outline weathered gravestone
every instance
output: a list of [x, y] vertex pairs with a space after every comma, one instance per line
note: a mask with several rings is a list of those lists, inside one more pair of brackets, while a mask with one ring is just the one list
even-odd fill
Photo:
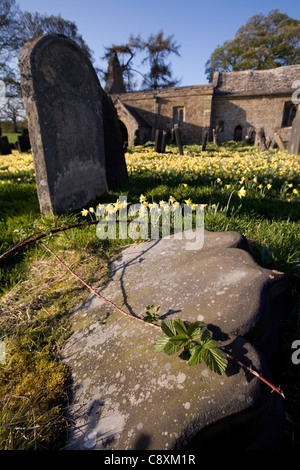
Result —
[[178, 124], [175, 124], [174, 127], [174, 131], [176, 143], [178, 147], [180, 156], [181, 155], [183, 155], [183, 149], [181, 139], [180, 130]]
[[204, 131], [203, 133], [202, 144], [202, 151], [205, 151], [206, 149], [207, 142], [208, 136], [208, 131]]
[[265, 151], [267, 150], [266, 139], [264, 128], [259, 128], [256, 134], [255, 141], [255, 146], [259, 147], [260, 151], [264, 152]]
[[166, 144], [167, 133], [164, 129], [163, 131], [158, 129], [156, 129], [155, 136], [154, 151], [158, 153], [163, 153], [165, 152]]
[[[95, 296], [72, 314], [71, 321], [73, 332], [64, 348], [62, 360], [70, 366], [72, 378], [72, 400], [68, 412], [72, 423], [65, 449], [150, 450], [198, 450], [202, 452], [209, 448], [221, 450], [240, 449], [275, 449], [282, 436], [284, 425], [284, 401], [282, 396], [274, 392], [263, 382], [229, 360], [226, 374], [218, 375], [202, 364], [192, 367], [176, 354], [169, 356], [154, 351], [154, 343], [162, 333], [133, 319], [124, 316]], [[259, 267], [248, 251], [247, 241], [237, 232], [213, 233], [205, 231], [203, 248], [198, 250], [186, 250], [187, 244], [191, 242], [192, 231], [180, 240], [170, 239], [152, 240], [126, 248], [111, 269], [111, 281], [99, 292], [131, 315], [144, 317], [147, 304], [160, 305], [161, 318], [180, 318], [185, 321], [204, 321], [228, 353], [274, 383], [269, 367], [276, 354], [278, 327], [281, 317], [288, 310], [289, 290], [286, 277], [281, 273]]]
[[16, 144], [16, 146], [20, 152], [27, 152], [31, 147], [30, 141], [28, 133], [28, 129], [24, 129], [21, 136], [18, 136], [18, 141]]
[[9, 144], [9, 142], [7, 136], [1, 136], [0, 139], [0, 154], [3, 155], [7, 155], [11, 154], [11, 148]]
[[296, 115], [293, 121], [292, 128], [291, 138], [289, 142], [288, 147], [289, 153], [299, 155], [300, 153], [300, 105], [298, 105]]
[[162, 152], [162, 139], [163, 135], [162, 130], [158, 129], [156, 129], [155, 133], [155, 137], [154, 150], [155, 152], [160, 153]]
[[[110, 184], [114, 185], [127, 177], [120, 131], [112, 104], [101, 87], [97, 76], [90, 62], [74, 42], [62, 35], [51, 34], [33, 40], [25, 44], [19, 55], [19, 62], [22, 92], [28, 121], [28, 126], [34, 161], [38, 194], [41, 212], [58, 212], [78, 209], [93, 201], [107, 190]], [[119, 162], [120, 168], [116, 166]]]

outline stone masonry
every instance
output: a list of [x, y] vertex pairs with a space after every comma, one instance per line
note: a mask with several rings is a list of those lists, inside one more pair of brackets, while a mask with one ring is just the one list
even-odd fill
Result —
[[[295, 90], [293, 86], [300, 76], [300, 65], [293, 65], [268, 70], [215, 73], [211, 84], [187, 87], [177, 87], [152, 91], [145, 91], [111, 94], [113, 101], [117, 106], [119, 118], [125, 128], [129, 145], [143, 144], [149, 140], [154, 141], [155, 129], [165, 130], [170, 134], [175, 123], [179, 125], [182, 137], [183, 143], [201, 143], [205, 129], [209, 131], [209, 138], [212, 139], [212, 129], [221, 126], [219, 141], [238, 140], [236, 129], [240, 127], [243, 140], [246, 136], [248, 126], [255, 129], [264, 128], [266, 135], [272, 139], [276, 131], [285, 142], [290, 141], [292, 121], [295, 114], [296, 106], [291, 99]], [[139, 121], [140, 117], [144, 121], [142, 126]], [[124, 106], [130, 108], [124, 110]]]

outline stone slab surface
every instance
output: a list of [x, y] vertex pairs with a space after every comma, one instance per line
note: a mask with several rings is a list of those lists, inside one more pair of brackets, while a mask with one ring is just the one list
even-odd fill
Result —
[[[203, 364], [191, 367], [176, 355], [172, 356], [154, 352], [154, 344], [161, 332], [122, 315], [97, 297], [91, 297], [86, 304], [73, 313], [72, 320], [73, 333], [67, 342], [62, 359], [70, 366], [72, 373], [72, 399], [69, 411], [73, 423], [66, 444], [66, 449], [131, 449], [172, 450], [211, 445], [219, 438], [226, 448], [234, 443], [242, 448], [269, 448], [277, 445], [282, 433], [283, 419], [283, 399], [259, 380], [231, 362], [222, 377], [213, 373]], [[260, 346], [271, 347], [273, 355], [276, 348], [276, 336], [273, 331], [283, 313], [276, 293], [286, 300], [289, 296], [285, 275], [259, 267], [248, 252], [246, 239], [236, 232], [213, 233], [206, 231], [202, 250], [186, 250], [186, 240], [160, 239], [131, 246], [123, 251], [120, 257], [112, 266], [112, 279], [100, 292], [127, 312], [143, 317], [147, 304], [161, 305], [160, 316], [191, 321], [201, 320], [207, 323], [215, 338], [220, 340], [229, 353], [247, 365], [251, 365], [271, 381], [269, 362]], [[270, 328], [272, 333], [267, 342], [263, 340]], [[247, 427], [247, 432], [240, 432], [240, 426]]]

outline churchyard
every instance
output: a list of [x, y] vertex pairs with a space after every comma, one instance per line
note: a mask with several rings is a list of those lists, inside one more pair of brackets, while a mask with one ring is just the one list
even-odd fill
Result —
[[[183, 156], [178, 154], [177, 146], [168, 146], [164, 154], [155, 154], [153, 146], [131, 147], [125, 155], [130, 179], [116, 191], [109, 191], [93, 204], [71, 214], [44, 216], [40, 214], [31, 152], [21, 154], [14, 150], [11, 156], [1, 156], [1, 254], [33, 234], [94, 219], [98, 203], [115, 203], [120, 196], [126, 196], [130, 203], [138, 203], [142, 195], [148, 203], [173, 200], [192, 203], [205, 204], [205, 227], [212, 232], [236, 230], [247, 237], [256, 260], [262, 266], [287, 273], [293, 294], [294, 307], [284, 319], [280, 331], [279, 352], [274, 365], [274, 378], [284, 391], [287, 422], [282, 447], [292, 448], [298, 444], [299, 401], [298, 366], [292, 362], [292, 343], [299, 338], [299, 166], [300, 158], [277, 150], [261, 153], [252, 146], [230, 142], [217, 148], [210, 142], [206, 152], [201, 152], [201, 146], [185, 146]], [[1, 262], [1, 338], [6, 337], [6, 368], [2, 368], [1, 397], [3, 405], [1, 440], [3, 448], [43, 448], [63, 446], [65, 428], [64, 411], [69, 373], [68, 368], [56, 358], [70, 332], [69, 317], [71, 310], [88, 299], [89, 292], [67, 272], [40, 246], [33, 244]], [[47, 245], [63, 259], [78, 274], [96, 290], [108, 280], [108, 261], [116, 258], [121, 248], [130, 244], [133, 240], [98, 240], [95, 225], [76, 228], [47, 237]]]
[[[22, 88], [28, 120], [31, 151], [0, 156], [1, 246], [0, 262], [1, 288], [1, 445], [3, 449], [197, 450], [217, 446], [222, 449], [295, 449], [299, 444], [299, 246], [300, 157], [278, 148], [264, 149], [242, 142], [226, 142], [221, 144], [183, 145], [176, 134], [177, 145], [164, 144], [159, 153], [155, 143], [127, 148], [123, 154], [116, 111], [100, 86], [91, 65], [74, 43], [63, 37], [48, 35], [25, 45], [19, 56]], [[187, 241], [200, 233], [200, 243], [195, 245]], [[186, 218], [176, 218], [177, 209], [185, 211]], [[197, 225], [199, 210], [203, 217], [203, 225]], [[126, 208], [125, 219], [120, 213]]]

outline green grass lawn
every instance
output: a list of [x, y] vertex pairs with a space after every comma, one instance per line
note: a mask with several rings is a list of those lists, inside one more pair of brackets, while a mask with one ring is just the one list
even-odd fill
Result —
[[8, 138], [9, 143], [13, 143], [13, 144], [18, 141], [18, 136], [22, 134], [20, 133], [9, 133], [3, 132], [2, 136], [7, 136]]
[[[127, 148], [126, 160], [130, 179], [117, 190], [108, 192], [95, 201], [93, 208], [99, 203], [115, 203], [120, 196], [126, 195], [129, 203], [138, 203], [141, 197], [147, 203], [168, 202], [170, 197], [182, 204], [186, 202], [205, 205], [205, 227], [212, 231], [237, 230], [247, 237], [254, 256], [260, 265], [287, 273], [293, 296], [293, 308], [284, 320], [281, 328], [278, 360], [273, 366], [274, 377], [285, 393], [287, 420], [286, 432], [282, 444], [283, 449], [296, 449], [300, 442], [299, 365], [294, 365], [291, 360], [293, 340], [300, 340], [300, 298], [299, 294], [300, 270], [300, 158], [277, 150], [261, 153], [256, 149], [241, 143], [229, 142], [217, 148], [209, 143], [207, 152], [201, 152], [201, 147], [194, 145], [185, 146], [184, 156], [177, 155], [176, 147], [169, 145], [163, 155], [154, 153], [152, 146]], [[68, 317], [72, 309], [87, 299], [89, 292], [58, 265], [41, 246], [33, 244], [0, 262], [1, 309], [0, 314], [0, 338], [6, 343], [6, 364], [0, 367], [0, 397], [2, 405], [0, 440], [2, 449], [40, 449], [59, 448], [63, 445], [66, 427], [63, 412], [67, 397], [65, 393], [70, 371], [59, 361], [59, 352], [68, 334]], [[93, 218], [95, 214], [87, 209], [86, 217], [79, 211], [71, 214], [40, 216], [31, 154], [20, 154], [14, 151], [12, 156], [0, 156], [0, 254], [33, 234]], [[108, 280], [108, 265], [121, 248], [133, 240], [98, 240], [94, 226], [60, 232], [43, 240], [76, 272], [94, 288], [99, 287]]]

